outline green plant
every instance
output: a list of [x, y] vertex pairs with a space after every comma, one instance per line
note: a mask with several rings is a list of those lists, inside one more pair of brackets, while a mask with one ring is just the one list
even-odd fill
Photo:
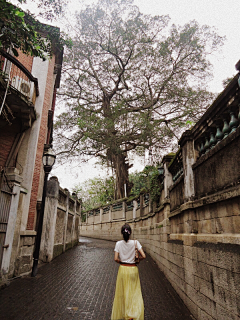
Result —
[[65, 51], [64, 68], [63, 75], [64, 79], [60, 94], [65, 104], [65, 110], [59, 115], [55, 124], [56, 140], [56, 150], [63, 161], [72, 158], [87, 159], [97, 157], [105, 165], [111, 168], [116, 178], [115, 199], [122, 199], [132, 186], [129, 182], [130, 156], [138, 154], [143, 155], [145, 150], [149, 150], [153, 147], [156, 153], [161, 152], [165, 148], [175, 144], [176, 139], [180, 138], [183, 128], [190, 125], [187, 121], [195, 122], [203, 112], [214, 96], [207, 91], [206, 84], [210, 71], [209, 52], [213, 52], [221, 44], [223, 39], [207, 26], [200, 26], [194, 20], [183, 26], [167, 27], [169, 18], [165, 16], [154, 16], [142, 14], [132, 0], [100, 0], [88, 6], [76, 14], [76, 24], [74, 28], [76, 35], [73, 39], [73, 46], [71, 50]]
[[158, 170], [157, 167], [153, 166], [146, 166], [142, 172], [134, 172], [136, 173], [130, 175], [130, 179], [129, 180], [134, 184], [131, 191], [131, 195], [135, 196], [141, 194], [149, 192], [151, 197], [151, 200], [155, 202], [159, 202], [159, 200], [161, 193], [162, 188], [160, 183]]
[[162, 189], [161, 185], [160, 184], [159, 175], [158, 171], [156, 167], [154, 167], [154, 169], [150, 172], [149, 177], [149, 182], [150, 188], [149, 186], [149, 191], [151, 198], [152, 201], [158, 203], [159, 201]]

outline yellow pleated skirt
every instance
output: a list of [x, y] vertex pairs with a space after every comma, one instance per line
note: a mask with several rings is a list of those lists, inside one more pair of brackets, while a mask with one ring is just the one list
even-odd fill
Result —
[[117, 277], [115, 294], [112, 311], [111, 320], [126, 320], [130, 319], [139, 320], [144, 320], [144, 306], [141, 289], [138, 267], [134, 266], [122, 266], [122, 264], [119, 268]]

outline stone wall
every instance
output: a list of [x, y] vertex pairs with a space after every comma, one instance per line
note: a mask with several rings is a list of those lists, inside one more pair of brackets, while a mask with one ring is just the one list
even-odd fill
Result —
[[[91, 224], [82, 224], [80, 234], [82, 236], [98, 238], [116, 241], [121, 239], [121, 226], [126, 222], [130, 224], [133, 230], [132, 236], [140, 241], [145, 251], [155, 260], [159, 267], [165, 274], [175, 289], [197, 320], [208, 319], [224, 320], [239, 319], [240, 311], [239, 301], [240, 285], [240, 236], [239, 231], [240, 223], [239, 216], [240, 208], [239, 204], [240, 194], [240, 188], [235, 186], [234, 190], [225, 193], [225, 201], [223, 193], [217, 194], [201, 201], [193, 201], [189, 207], [179, 209], [179, 212], [170, 212], [170, 207], [167, 202], [159, 209], [133, 221], [133, 219]], [[222, 230], [218, 229], [221, 222]]]
[[[79, 223], [81, 206], [78, 200], [70, 196], [69, 190], [60, 188], [57, 177], [51, 177], [47, 184], [47, 190], [45, 206], [43, 226], [40, 251], [39, 259], [44, 262], [49, 262], [57, 256], [64, 252], [78, 243], [79, 237]], [[31, 272], [32, 267], [33, 255], [36, 233], [37, 232], [33, 230], [20, 231], [20, 239], [18, 253], [14, 268], [14, 276], [16, 276]], [[71, 204], [69, 207], [69, 201]]]
[[48, 182], [46, 201], [42, 235], [40, 259], [43, 261], [48, 262], [65, 251], [77, 244], [79, 239], [79, 223], [81, 206], [78, 200], [72, 197], [67, 189], [63, 189], [59, 187], [58, 179], [52, 176]]
[[[126, 222], [130, 224], [133, 230], [132, 237], [140, 241], [144, 249], [156, 262], [191, 312], [196, 320], [235, 320], [240, 319], [240, 194], [239, 157], [240, 121], [235, 122], [239, 104], [237, 79], [236, 76], [220, 97], [214, 103], [198, 123], [190, 130], [185, 132], [179, 142], [180, 148], [173, 160], [173, 155], [164, 156], [163, 161], [164, 174], [163, 187], [160, 203], [152, 205], [147, 196], [142, 195], [138, 205], [131, 210], [125, 210], [129, 202], [123, 201], [122, 211], [117, 211], [112, 215], [113, 206], [110, 206], [109, 214], [102, 215], [100, 210], [100, 221], [95, 219], [94, 213], [89, 219], [86, 213], [86, 222], [81, 224], [80, 235], [116, 241], [121, 239], [121, 226]], [[226, 114], [230, 111], [232, 116], [228, 129], [224, 120], [223, 134], [219, 134], [219, 119], [226, 119]], [[216, 130], [216, 138], [214, 142], [213, 130]], [[203, 138], [205, 142], [203, 147]]]
[[[196, 196], [200, 197], [204, 195], [213, 193], [217, 190], [225, 189], [226, 187], [237, 183], [240, 179], [240, 161], [236, 161], [236, 159], [240, 159], [240, 127], [237, 130], [227, 137], [217, 145], [214, 149], [210, 150], [207, 154], [203, 155], [194, 165], [195, 187], [197, 191]], [[208, 177], [207, 179], [202, 179], [203, 176]]]

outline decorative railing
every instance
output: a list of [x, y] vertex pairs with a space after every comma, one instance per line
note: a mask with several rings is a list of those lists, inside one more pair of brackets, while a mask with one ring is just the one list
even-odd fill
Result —
[[128, 202], [126, 203], [127, 209], [127, 211], [129, 211], [133, 210], [134, 206], [133, 201]]
[[105, 214], [109, 213], [110, 207], [108, 206], [106, 207], [104, 207], [103, 210], [103, 214]]
[[172, 174], [173, 182], [177, 181], [178, 178], [183, 175], [183, 167], [182, 152], [181, 148], [180, 148], [173, 159], [170, 163], [168, 168], [171, 174]]
[[149, 194], [144, 194], [143, 198], [145, 206], [147, 206], [149, 203], [150, 198], [149, 200]]
[[100, 209], [96, 209], [95, 211], [95, 215], [100, 215]]
[[29, 101], [35, 104], [36, 97], [39, 95], [38, 82], [37, 78], [33, 77], [31, 73], [26, 69], [24, 65], [20, 63], [17, 59], [10, 54], [4, 51], [0, 51], [0, 69], [2, 76], [6, 82], [9, 86], [11, 88], [18, 91], [21, 95]]
[[77, 202], [76, 207], [76, 211], [79, 212], [80, 210], [80, 204], [81, 203]]
[[59, 192], [58, 198], [58, 202], [62, 205], [66, 205], [66, 197], [67, 197], [65, 193], [60, 189]]
[[240, 123], [240, 90], [238, 80], [239, 75], [236, 75], [233, 79], [221, 94], [217, 98], [206, 112], [198, 122], [192, 129], [192, 136], [194, 140], [195, 148], [198, 152], [198, 157], [200, 157], [207, 153], [218, 145], [220, 141], [225, 139], [234, 132], [235, 132]]
[[113, 211], [123, 210], [122, 209], [123, 205], [121, 201], [120, 203], [113, 204], [112, 207]]
[[88, 211], [88, 217], [90, 217], [94, 215], [94, 211], [92, 210], [90, 211]]
[[208, 128], [200, 137], [198, 140], [197, 150], [199, 151], [199, 155], [200, 157], [205, 154], [209, 152], [209, 150], [213, 149], [220, 141], [224, 139], [235, 131], [240, 124], [240, 104], [233, 100], [230, 108], [225, 109], [223, 113], [213, 120], [212, 124]]
[[69, 208], [72, 212], [74, 209], [75, 201], [73, 199], [69, 198]]
[[135, 200], [137, 203], [139, 209], [141, 203], [140, 196], [136, 199]]

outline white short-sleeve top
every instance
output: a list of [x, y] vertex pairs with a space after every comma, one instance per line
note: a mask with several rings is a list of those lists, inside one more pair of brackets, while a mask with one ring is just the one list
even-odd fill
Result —
[[129, 240], [126, 242], [123, 240], [121, 240], [116, 243], [114, 251], [118, 252], [119, 254], [119, 258], [121, 262], [126, 263], [132, 264], [135, 263], [135, 242], [137, 247], [137, 248], [139, 251], [142, 247], [138, 240]]

